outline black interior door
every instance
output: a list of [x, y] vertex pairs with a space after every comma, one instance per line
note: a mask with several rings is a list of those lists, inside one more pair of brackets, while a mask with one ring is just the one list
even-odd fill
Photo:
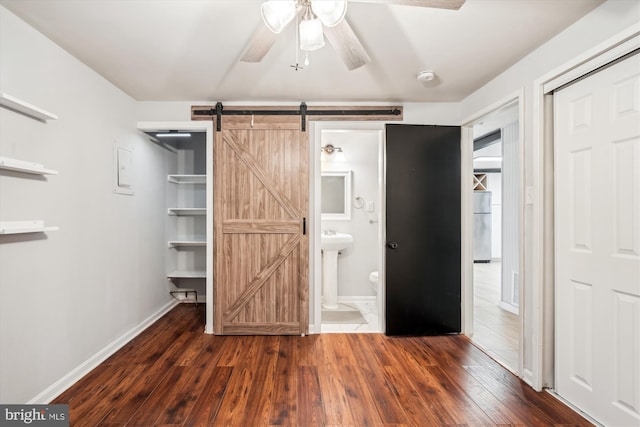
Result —
[[386, 128], [386, 296], [386, 335], [439, 335], [461, 332], [461, 186], [460, 127], [388, 124]]

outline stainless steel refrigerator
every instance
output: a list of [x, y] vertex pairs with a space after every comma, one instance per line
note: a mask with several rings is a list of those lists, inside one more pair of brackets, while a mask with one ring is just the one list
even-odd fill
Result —
[[474, 262], [491, 262], [491, 201], [492, 193], [489, 191], [473, 191], [474, 203], [474, 240], [473, 244], [474, 256]]

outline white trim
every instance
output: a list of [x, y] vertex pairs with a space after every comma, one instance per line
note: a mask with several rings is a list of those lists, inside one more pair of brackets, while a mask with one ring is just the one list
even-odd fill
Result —
[[600, 423], [579, 408], [574, 405], [570, 402], [558, 395], [554, 390], [550, 389], [545, 389], [546, 392], [570, 408], [581, 416], [586, 420], [592, 424], [596, 426], [605, 426]]
[[472, 183], [473, 181], [473, 126], [466, 125], [461, 127], [461, 225], [461, 333], [469, 336], [473, 335], [474, 298], [473, 281], [473, 189]]
[[[310, 123], [311, 130], [309, 147], [310, 151], [310, 192], [309, 199], [310, 203], [309, 212], [310, 218], [309, 227], [311, 231], [309, 244], [310, 266], [309, 276], [310, 282], [309, 294], [313, 296], [313, 306], [309, 300], [310, 321], [309, 334], [321, 334], [321, 261], [320, 240], [314, 236], [320, 236], [321, 230], [320, 195], [320, 176], [321, 172], [320, 153], [322, 138], [322, 132], [326, 130], [333, 130], [363, 132], [374, 132], [378, 134], [380, 151], [379, 170], [381, 204], [378, 226], [378, 234], [380, 239], [379, 258], [380, 266], [379, 270], [378, 307], [379, 329], [384, 332], [384, 279], [385, 275], [384, 262], [386, 232], [384, 224], [386, 224], [385, 215], [386, 204], [385, 193], [385, 134], [385, 122], [374, 121], [368, 122], [332, 121], [315, 121]], [[313, 315], [310, 313], [313, 308]]]
[[207, 214], [206, 223], [206, 242], [208, 253], [206, 257], [206, 282], [205, 286], [206, 292], [206, 316], [205, 333], [209, 334], [213, 334], [214, 326], [213, 305], [213, 254], [214, 242], [213, 217], [214, 208], [213, 201], [213, 176], [214, 174], [213, 167], [214, 133], [212, 121], [207, 120], [205, 121], [142, 121], [137, 123], [137, 129], [144, 131], [171, 130], [194, 131], [205, 132], [206, 148], [206, 188], [210, 190], [206, 192], [206, 210]]
[[532, 293], [533, 297], [532, 328], [532, 372], [531, 385], [537, 390], [553, 384], [553, 366], [547, 366], [553, 363], [553, 346], [546, 336], [556, 328], [548, 325], [553, 323], [552, 316], [553, 311], [544, 306], [545, 301], [549, 301], [548, 293], [553, 291], [553, 284], [546, 280], [545, 258], [548, 254], [545, 248], [553, 238], [545, 227], [545, 216], [553, 213], [548, 210], [553, 209], [552, 196], [544, 187], [550, 183], [544, 181], [550, 177], [546, 172], [545, 153], [552, 145], [552, 128], [548, 92], [558, 87], [598, 68], [602, 65], [612, 61], [635, 49], [640, 47], [640, 23], [637, 23], [533, 81], [533, 138], [532, 142], [533, 182], [532, 237]]
[[529, 369], [525, 369], [527, 368], [523, 369], [523, 373], [522, 378], [526, 383], [531, 385], [533, 382], [533, 376], [534, 378], [533, 372]]
[[525, 324], [525, 286], [533, 286], [525, 281], [526, 275], [525, 250], [526, 246], [525, 231], [525, 215], [527, 198], [526, 194], [525, 161], [526, 150], [525, 133], [525, 91], [524, 87], [520, 89], [518, 97], [519, 107], [519, 112], [518, 119], [519, 127], [518, 131], [519, 155], [520, 164], [519, 165], [520, 193], [519, 207], [520, 205], [519, 228], [519, 300], [518, 304], [521, 315], [519, 315], [519, 338], [518, 351], [519, 355], [518, 368], [518, 375], [524, 378], [525, 360], [525, 331], [528, 325]]
[[[461, 165], [462, 171], [462, 223], [463, 227], [462, 246], [462, 274], [463, 334], [472, 335], [473, 331], [473, 268], [472, 264], [473, 256], [473, 222], [471, 205], [472, 192], [471, 185], [465, 186], [465, 171], [468, 171], [469, 178], [467, 182], [471, 182], [470, 173], [473, 169], [473, 138], [464, 138], [465, 134], [463, 132], [463, 140], [462, 153]], [[525, 278], [524, 248], [525, 242], [524, 236], [525, 228], [524, 218], [525, 210], [525, 177], [524, 164], [525, 146], [524, 142], [525, 102], [525, 88], [523, 87], [502, 98], [468, 117], [460, 122], [462, 127], [472, 133], [472, 127], [486, 115], [517, 103], [519, 107], [518, 119], [519, 127], [518, 134], [519, 154], [520, 204], [519, 225], [519, 253], [520, 277]], [[525, 316], [519, 316], [519, 340], [518, 349], [519, 355], [518, 366], [515, 373], [529, 383], [524, 367], [524, 360]], [[521, 279], [519, 296], [520, 296], [519, 306], [524, 308], [525, 282]]]
[[519, 316], [519, 307], [513, 305], [509, 303], [502, 301], [498, 302], [498, 307], [504, 310]]
[[572, 61], [573, 65], [568, 69], [561, 67], [546, 75], [550, 75], [555, 76], [543, 84], [543, 89], [544, 93], [549, 93], [558, 88], [599, 68], [639, 48], [640, 48], [640, 23], [627, 29], [617, 36], [600, 45], [596, 49], [606, 49], [600, 53], [593, 54], [593, 49], [576, 58]]
[[172, 300], [150, 316], [145, 319], [139, 324], [128, 331], [104, 347], [50, 386], [26, 403], [28, 404], [48, 404], [54, 399], [78, 381], [142, 332], [167, 313], [180, 303]]
[[485, 116], [491, 113], [514, 104], [515, 102], [524, 100], [524, 88], [520, 88], [520, 89], [509, 94], [503, 97], [477, 112], [472, 114], [460, 122], [459, 126], [472, 126], [481, 120]]

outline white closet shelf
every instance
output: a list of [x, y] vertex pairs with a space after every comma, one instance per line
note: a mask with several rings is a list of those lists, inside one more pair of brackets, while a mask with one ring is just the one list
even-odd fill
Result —
[[206, 208], [168, 208], [168, 215], [187, 216], [201, 216], [206, 215]]
[[3, 92], [0, 92], [0, 105], [7, 108], [20, 112], [40, 121], [54, 120], [58, 118], [56, 115], [26, 102], [12, 96]]
[[30, 162], [4, 157], [0, 157], [0, 169], [10, 170], [15, 171], [33, 174], [42, 175], [57, 175], [58, 171], [47, 169], [42, 165], [37, 163]]
[[206, 278], [206, 270], [177, 270], [167, 275], [167, 279], [201, 279]]
[[52, 231], [56, 231], [60, 228], [56, 226], [45, 226], [44, 221], [40, 220], [33, 220], [31, 221], [8, 221], [0, 222], [0, 235], [31, 233], [45, 232]]
[[173, 183], [180, 184], [206, 184], [206, 175], [185, 175], [176, 174], [172, 175], [168, 175], [168, 181]]
[[206, 246], [206, 242], [205, 240], [197, 239], [187, 239], [183, 240], [172, 240], [168, 241], [168, 248], [189, 247], [202, 247]]

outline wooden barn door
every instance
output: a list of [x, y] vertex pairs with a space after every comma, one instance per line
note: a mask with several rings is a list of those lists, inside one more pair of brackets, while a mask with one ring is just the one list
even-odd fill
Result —
[[308, 334], [308, 236], [305, 231], [308, 214], [308, 134], [300, 131], [300, 116], [233, 116], [222, 119], [222, 130], [215, 135], [214, 171], [214, 330], [216, 334], [239, 335]]

